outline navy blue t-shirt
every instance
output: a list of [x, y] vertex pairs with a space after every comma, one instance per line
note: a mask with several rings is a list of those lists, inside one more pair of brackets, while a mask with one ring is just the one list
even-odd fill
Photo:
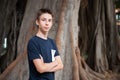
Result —
[[35, 59], [41, 58], [41, 55], [45, 63], [49, 63], [52, 62], [52, 55], [57, 56], [59, 55], [58, 50], [55, 43], [53, 39], [47, 38], [47, 40], [41, 38], [37, 36], [35, 36], [33, 37], [29, 40], [27, 48], [28, 54], [29, 69], [30, 73], [29, 71], [29, 80], [54, 80], [54, 72], [50, 72], [40, 73], [37, 71], [33, 62], [34, 58]]

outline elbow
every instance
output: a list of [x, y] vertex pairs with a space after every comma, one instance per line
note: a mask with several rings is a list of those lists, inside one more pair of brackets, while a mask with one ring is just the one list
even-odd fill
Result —
[[61, 70], [64, 68], [63, 63], [60, 67]]
[[45, 73], [44, 72], [43, 70], [41, 70], [37, 72], [41, 73]]

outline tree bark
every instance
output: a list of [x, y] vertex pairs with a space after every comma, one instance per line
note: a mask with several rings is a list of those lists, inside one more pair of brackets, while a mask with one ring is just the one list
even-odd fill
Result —
[[[117, 74], [119, 73], [119, 60], [118, 56], [119, 51], [118, 42], [118, 34], [116, 30], [115, 23], [114, 13], [114, 6], [112, 0], [106, 0], [108, 1], [100, 0], [51, 0], [28, 0], [27, 3], [25, 10], [24, 16], [20, 27], [19, 37], [17, 39], [17, 53], [16, 58], [6, 69], [0, 76], [0, 80], [27, 80], [29, 75], [29, 71], [27, 57], [27, 53], [26, 49], [28, 41], [36, 32], [35, 19], [36, 13], [38, 9], [43, 8], [49, 8], [54, 12], [55, 16], [55, 22], [52, 28], [49, 33], [49, 37], [50, 37], [56, 40], [56, 43], [61, 57], [64, 65], [64, 69], [55, 73], [55, 79], [58, 80], [118, 80], [120, 79], [119, 75], [114, 75], [112, 72], [113, 70]], [[14, 32], [14, 30], [12, 27], [12, 32]], [[2, 33], [2, 31], [0, 31], [0, 36]], [[15, 21], [17, 20], [13, 20], [13, 22]]]

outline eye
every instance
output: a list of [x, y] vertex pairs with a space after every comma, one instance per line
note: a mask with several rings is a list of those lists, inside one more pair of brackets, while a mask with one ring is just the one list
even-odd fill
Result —
[[43, 21], [46, 21], [46, 19], [44, 18], [40, 19]]
[[47, 20], [50, 22], [52, 22], [52, 19]]

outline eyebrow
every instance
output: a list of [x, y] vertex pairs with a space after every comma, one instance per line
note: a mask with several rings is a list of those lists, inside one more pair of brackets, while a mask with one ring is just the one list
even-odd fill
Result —
[[[48, 19], [46, 17], [42, 17], [39, 19]], [[53, 18], [48, 18], [51, 20], [53, 20]]]

